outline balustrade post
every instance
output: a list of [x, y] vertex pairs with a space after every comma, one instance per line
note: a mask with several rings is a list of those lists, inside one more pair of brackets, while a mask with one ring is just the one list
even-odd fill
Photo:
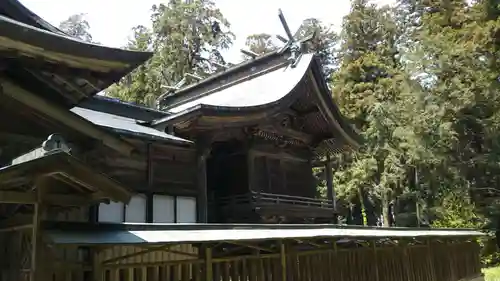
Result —
[[337, 211], [336, 212], [335, 191], [333, 185], [333, 169], [330, 154], [327, 154], [327, 157], [325, 167], [326, 184], [328, 200], [332, 202], [332, 206], [333, 212], [332, 217], [333, 215], [333, 223], [337, 223], [337, 219], [336, 215]]
[[212, 249], [211, 247], [207, 245], [204, 250], [205, 250], [205, 280], [207, 281], [211, 281], [213, 280], [213, 276], [212, 267], [213, 266], [212, 259]]
[[287, 255], [284, 241], [279, 241], [280, 252], [281, 270], [282, 277], [282, 281], [286, 281], [287, 279], [287, 265], [286, 263]]

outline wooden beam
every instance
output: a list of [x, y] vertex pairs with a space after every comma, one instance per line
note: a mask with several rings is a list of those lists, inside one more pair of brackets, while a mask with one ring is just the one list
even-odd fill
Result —
[[23, 104], [36, 110], [46, 115], [79, 132], [101, 141], [105, 145], [118, 151], [128, 156], [131, 156], [135, 150], [134, 146], [118, 137], [111, 134], [100, 128], [89, 121], [63, 108], [49, 102], [23, 89], [4, 77], [0, 77], [0, 83], [3, 89], [3, 93]]
[[14, 142], [19, 143], [19, 142], [23, 143], [36, 144], [40, 144], [45, 140], [42, 138], [38, 138], [31, 136], [27, 135], [10, 133], [4, 132], [0, 132], [0, 140], [3, 141], [5, 140]]
[[[36, 70], [42, 72], [50, 72], [50, 73], [65, 77], [74, 77], [78, 78], [83, 79], [91, 83], [100, 87], [100, 83], [99, 79], [100, 73], [90, 70], [72, 67], [64, 64], [50, 62], [43, 58], [41, 59], [29, 57], [23, 55], [16, 51], [2, 51], [0, 54], [4, 59], [4, 64], [5, 62], [7, 68], [11, 64], [12, 64], [27, 68], [31, 70]], [[119, 73], [114, 71], [108, 71], [107, 74], [111, 76], [114, 75], [119, 75]]]
[[[45, 194], [44, 197], [44, 203], [49, 205], [68, 206], [84, 206], [92, 204], [93, 198], [86, 196], [79, 196], [60, 194]], [[0, 191], [0, 203], [17, 204], [37, 204], [39, 200], [37, 193], [31, 192], [2, 191]]]
[[255, 157], [260, 156], [264, 156], [270, 158], [284, 160], [299, 162], [308, 162], [308, 159], [299, 155], [293, 155], [279, 149], [275, 149], [274, 151], [270, 151], [266, 149], [260, 147], [256, 148], [251, 149], [251, 150]]
[[25, 230], [32, 229], [33, 225], [34, 224], [24, 224], [22, 225], [16, 225], [5, 227], [0, 227], [0, 233], [8, 232], [25, 231]]
[[227, 241], [228, 244], [232, 244], [234, 245], [246, 247], [252, 249], [259, 251], [269, 252], [271, 253], [276, 252], [272, 249], [263, 247], [257, 245], [253, 245], [249, 243], [246, 243], [242, 241]]
[[[66, 81], [62, 80], [62, 85], [59, 85], [54, 81], [57, 76], [54, 76], [52, 79], [41, 74], [31, 70], [27, 70], [28, 73], [41, 82], [49, 87], [53, 91], [59, 95], [68, 98], [72, 104], [76, 104], [80, 100], [87, 97], [82, 90], [75, 87]], [[70, 93], [75, 93], [79, 96], [75, 97]], [[66, 87], [71, 89], [65, 89]]]
[[159, 251], [164, 251], [169, 249], [173, 245], [162, 245], [160, 246], [156, 246], [142, 250], [133, 253], [107, 259], [101, 262], [105, 265], [109, 264], [124, 260], [130, 258], [139, 256]]

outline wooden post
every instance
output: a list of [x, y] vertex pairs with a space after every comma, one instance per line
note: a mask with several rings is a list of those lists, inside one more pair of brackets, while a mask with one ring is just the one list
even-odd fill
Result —
[[208, 281], [212, 281], [213, 279], [213, 275], [212, 268], [213, 270], [212, 263], [212, 248], [209, 246], [207, 246], [205, 250], [205, 280]]
[[445, 241], [446, 251], [449, 253], [448, 258], [448, 263], [450, 274], [451, 281], [452, 280], [457, 280], [455, 272], [454, 262], [455, 256], [455, 251], [451, 249], [453, 248], [452, 242], [451, 244], [449, 240]]
[[255, 175], [255, 154], [252, 149], [253, 148], [249, 148], [248, 151], [247, 159], [247, 163], [248, 167], [247, 166], [248, 172], [248, 190], [250, 191], [250, 195], [252, 191], [256, 191], [258, 190], [255, 185], [255, 179], [254, 181]]
[[433, 258], [431, 245], [430, 240], [427, 240], [427, 256], [428, 254], [427, 260], [429, 264], [429, 268], [431, 277], [431, 281], [436, 281], [436, 273], [434, 267], [434, 263]]
[[403, 262], [405, 271], [407, 278], [407, 280], [412, 280], [411, 268], [411, 264], [408, 252], [408, 242], [404, 240], [403, 245], [404, 249], [403, 247], [404, 258]]
[[196, 160], [197, 164], [197, 214], [198, 222], [202, 223], [206, 223], [208, 220], [208, 204], [207, 181], [207, 174], [206, 170], [207, 166], [207, 159], [210, 152], [210, 141], [204, 138], [200, 138], [197, 142]]
[[[103, 272], [102, 263], [99, 258], [99, 253], [100, 253], [99, 249], [95, 248], [94, 250], [93, 248], [92, 262], [93, 260], [93, 273], [94, 281], [101, 281], [104, 279]], [[115, 281], [117, 280], [113, 280], [111, 281]]]
[[333, 172], [330, 154], [327, 154], [327, 158], [325, 166], [326, 186], [327, 190], [327, 194], [328, 200], [332, 201], [333, 211], [333, 219], [334, 219], [333, 223], [337, 223], [336, 212], [337, 214], [335, 196], [335, 192], [333, 186]]
[[376, 245], [376, 241], [372, 241], [373, 251], [374, 255], [375, 271], [375, 275], [376, 281], [378, 281], [380, 280], [379, 273], [379, 263], [377, 249]]
[[280, 241], [279, 243], [280, 251], [281, 267], [282, 277], [282, 281], [287, 281], [287, 275], [286, 254], [286, 250], [285, 245], [283, 241]]
[[41, 224], [45, 210], [43, 203], [43, 198], [46, 191], [47, 185], [46, 187], [47, 182], [45, 178], [40, 178], [36, 180], [35, 184], [37, 195], [37, 201], [34, 205], [33, 223], [32, 230], [32, 248], [30, 280], [33, 281], [41, 281], [46, 279], [46, 275], [44, 261], [45, 259], [43, 251], [43, 244]]

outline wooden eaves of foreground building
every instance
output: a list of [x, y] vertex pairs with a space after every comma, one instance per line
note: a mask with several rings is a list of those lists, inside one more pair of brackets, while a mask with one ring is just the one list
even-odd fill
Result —
[[75, 40], [36, 16], [16, 0], [0, 1], [0, 217], [0, 280], [66, 281], [171, 280], [177, 281], [280, 280], [424, 280], [470, 280], [481, 277], [476, 238], [482, 234], [469, 230], [388, 229], [344, 227], [322, 224], [297, 224], [305, 222], [332, 222], [336, 214], [331, 178], [327, 179], [329, 195], [327, 199], [318, 198], [311, 170], [315, 156], [325, 157], [344, 149], [354, 149], [359, 146], [359, 138], [339, 112], [328, 91], [317, 59], [308, 53], [293, 56], [290, 49], [256, 58], [165, 96], [161, 101], [162, 112], [95, 96], [149, 58], [152, 54], [108, 48]]

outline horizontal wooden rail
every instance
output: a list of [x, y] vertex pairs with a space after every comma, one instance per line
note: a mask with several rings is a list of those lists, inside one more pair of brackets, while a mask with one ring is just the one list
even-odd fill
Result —
[[330, 200], [319, 199], [304, 197], [287, 195], [279, 194], [265, 193], [255, 192], [250, 192], [243, 194], [217, 198], [217, 202], [211, 202], [213, 203], [222, 206], [245, 204], [265, 204], [288, 205], [308, 207], [322, 208], [329, 209], [333, 209], [333, 202]]

